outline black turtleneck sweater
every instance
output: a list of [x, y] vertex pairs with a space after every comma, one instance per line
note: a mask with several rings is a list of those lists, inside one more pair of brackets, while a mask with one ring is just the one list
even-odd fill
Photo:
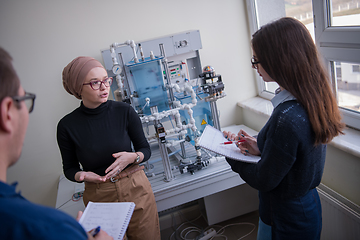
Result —
[[129, 152], [133, 152], [132, 144], [136, 152], [141, 152], [145, 155], [143, 162], [149, 160], [151, 153], [150, 147], [145, 137], [140, 119], [134, 109], [128, 103], [118, 102], [109, 100], [97, 108], [93, 109], [86, 108], [81, 101], [80, 106], [60, 120], [57, 127], [57, 141], [61, 153], [63, 165], [63, 170], [66, 178], [72, 181], [76, 181], [74, 177], [77, 172], [82, 170], [87, 171], [91, 171], [101, 176], [105, 176], [105, 169], [109, 167], [116, 159], [111, 154], [124, 151]]

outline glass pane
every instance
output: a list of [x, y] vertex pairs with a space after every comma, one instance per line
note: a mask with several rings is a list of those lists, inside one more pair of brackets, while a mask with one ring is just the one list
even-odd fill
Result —
[[289, 0], [284, 2], [287, 4], [285, 4], [286, 16], [295, 18], [301, 21], [308, 29], [314, 40], [315, 41], [314, 33], [313, 14], [312, 4], [312, 0]]
[[256, 14], [258, 18], [259, 29], [263, 25], [264, 25], [272, 21], [286, 16], [295, 18], [299, 20], [307, 26], [313, 37], [314, 28], [313, 25], [313, 19], [312, 0], [271, 0], [273, 1], [265, 0], [256, 0], [257, 12]]
[[337, 95], [338, 103], [340, 107], [355, 111], [360, 112], [360, 63], [355, 63], [335, 62], [335, 71], [334, 76], [336, 76], [337, 84]]
[[360, 26], [360, 1], [358, 0], [332, 0], [331, 3], [331, 10], [330, 14], [331, 18], [331, 26]]

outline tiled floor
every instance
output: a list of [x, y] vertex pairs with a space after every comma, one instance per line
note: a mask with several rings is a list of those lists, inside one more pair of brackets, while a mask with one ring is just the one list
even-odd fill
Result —
[[[205, 220], [202, 216], [199, 216], [197, 220], [191, 221], [193, 220], [188, 219], [192, 223], [185, 221], [181, 223], [174, 224], [176, 227], [170, 228], [165, 229], [161, 231], [161, 240], [174, 240], [191, 239], [195, 239], [201, 234], [197, 231], [200, 229], [207, 230], [213, 228], [219, 234], [227, 237], [216, 237], [212, 239], [216, 240], [219, 239], [236, 240], [240, 239], [249, 240], [256, 240], [258, 224], [258, 211], [255, 211], [223, 222], [222, 222], [212, 226], [208, 226]], [[222, 227], [223, 231], [219, 231]], [[189, 234], [185, 236], [186, 232]], [[249, 236], [243, 237], [248, 234]], [[177, 228], [176, 232], [174, 231]]]

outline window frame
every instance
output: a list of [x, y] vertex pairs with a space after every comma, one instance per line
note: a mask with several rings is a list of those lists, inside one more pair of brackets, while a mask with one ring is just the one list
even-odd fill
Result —
[[[332, 62], [339, 62], [360, 63], [360, 26], [331, 26], [331, 0], [317, 0], [313, 2], [315, 41], [317, 46], [324, 60], [325, 64], [328, 68], [330, 74], [334, 67]], [[360, 113], [340, 107], [340, 111], [342, 112], [344, 122], [349, 126], [360, 130]], [[338, 96], [335, 73], [332, 77], [332, 84], [334, 93]]]

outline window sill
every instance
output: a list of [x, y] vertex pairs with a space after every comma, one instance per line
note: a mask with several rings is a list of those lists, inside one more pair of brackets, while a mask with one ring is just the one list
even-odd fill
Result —
[[[329, 144], [330, 145], [337, 148], [354, 155], [360, 158], [360, 131], [348, 128], [344, 130], [345, 135], [341, 135], [334, 138]], [[259, 97], [255, 97], [237, 103], [238, 106], [243, 108], [248, 109], [258, 114], [270, 117], [273, 110], [273, 107], [271, 101]]]

